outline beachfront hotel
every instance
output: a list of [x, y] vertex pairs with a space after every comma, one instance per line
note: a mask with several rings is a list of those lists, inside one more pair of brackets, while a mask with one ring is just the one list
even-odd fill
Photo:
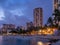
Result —
[[41, 8], [35, 8], [34, 11], [34, 26], [37, 27], [42, 27], [43, 23], [43, 9]]
[[60, 0], [53, 0], [53, 10], [56, 9], [60, 8]]

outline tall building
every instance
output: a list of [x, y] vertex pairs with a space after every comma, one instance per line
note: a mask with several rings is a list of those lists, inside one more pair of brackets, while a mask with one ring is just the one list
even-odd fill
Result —
[[53, 10], [56, 9], [60, 9], [60, 0], [53, 0]]
[[35, 8], [34, 11], [34, 26], [37, 27], [39, 26], [40, 28], [43, 24], [43, 9], [41, 8]]

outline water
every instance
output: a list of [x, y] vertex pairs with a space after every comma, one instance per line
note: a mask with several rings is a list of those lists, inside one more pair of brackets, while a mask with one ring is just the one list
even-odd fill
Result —
[[[13, 36], [0, 36], [0, 45], [49, 45], [48, 39], [47, 42], [45, 39], [41, 39], [39, 40], [35, 38], [29, 38], [25, 37]], [[55, 44], [54, 43], [54, 45], [55, 45]]]

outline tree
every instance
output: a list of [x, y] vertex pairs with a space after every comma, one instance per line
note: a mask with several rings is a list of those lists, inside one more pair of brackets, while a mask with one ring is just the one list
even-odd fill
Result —
[[53, 14], [55, 17], [54, 16], [55, 24], [58, 20], [59, 23], [60, 19], [60, 11], [57, 9], [55, 9]]
[[51, 17], [49, 17], [47, 23], [47, 25], [52, 26], [53, 26], [53, 21]]
[[[60, 19], [60, 11], [57, 9], [55, 9], [53, 15], [56, 17], [54, 19], [56, 23], [58, 20], [59, 23]], [[58, 26], [58, 36], [60, 33], [60, 27], [58, 23], [56, 25], [57, 28]]]
[[16, 29], [16, 30], [18, 33], [19, 34], [23, 33], [23, 30], [18, 26]]
[[8, 33], [17, 33], [19, 32], [13, 30]]

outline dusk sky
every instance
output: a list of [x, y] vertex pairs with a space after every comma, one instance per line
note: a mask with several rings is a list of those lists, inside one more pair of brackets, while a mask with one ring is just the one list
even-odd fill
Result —
[[0, 0], [0, 25], [5, 23], [9, 23], [19, 25], [26, 25], [26, 22], [33, 21], [33, 9], [36, 8], [40, 7], [43, 8], [43, 20], [44, 24], [45, 24], [48, 18], [48, 17], [52, 15], [53, 4], [52, 0]]

